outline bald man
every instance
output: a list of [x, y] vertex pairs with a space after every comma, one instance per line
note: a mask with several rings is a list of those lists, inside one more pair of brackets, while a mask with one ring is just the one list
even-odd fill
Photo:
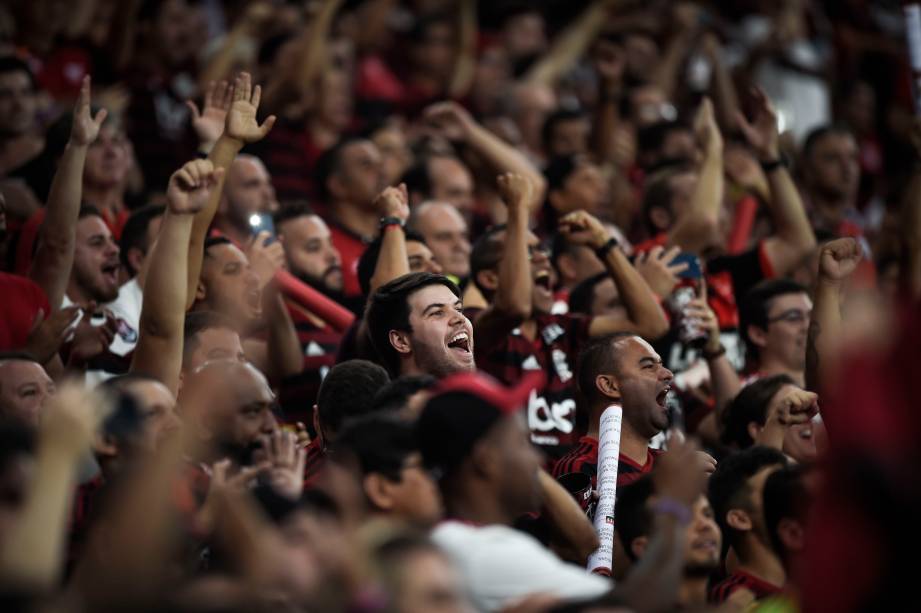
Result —
[[14, 353], [0, 354], [0, 416], [13, 419], [31, 426], [37, 426], [46, 402], [54, 394], [55, 384], [41, 365], [27, 354]]
[[220, 204], [214, 220], [214, 227], [225, 236], [240, 245], [247, 245], [251, 235], [250, 217], [255, 214], [271, 214], [277, 211], [279, 207], [269, 173], [264, 165], [257, 157], [244, 154], [237, 157], [228, 169]]

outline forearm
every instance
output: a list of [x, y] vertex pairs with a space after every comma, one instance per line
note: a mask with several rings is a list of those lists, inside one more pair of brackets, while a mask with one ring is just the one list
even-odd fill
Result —
[[503, 255], [498, 267], [498, 283], [493, 306], [496, 311], [512, 319], [520, 321], [528, 319], [531, 315], [532, 306], [531, 299], [533, 282], [527, 244], [528, 226], [528, 205], [522, 204], [510, 207]]
[[816, 285], [814, 305], [807, 335], [805, 376], [807, 389], [816, 392], [820, 391], [823, 373], [832, 357], [834, 340], [839, 338], [841, 326], [840, 301], [840, 283], [820, 277]]
[[679, 72], [684, 63], [690, 47], [691, 40], [689, 33], [679, 33], [672, 38], [667, 47], [664, 54], [655, 71], [652, 80], [663, 92], [666, 100], [675, 100], [677, 85], [680, 81]]
[[327, 0], [323, 5], [313, 23], [310, 24], [301, 48], [301, 53], [298, 59], [295, 85], [301, 96], [309, 96], [313, 93], [318, 75], [323, 67], [331, 64], [328, 51], [328, 40], [334, 18], [344, 0]]
[[181, 370], [183, 335], [187, 287], [188, 247], [193, 221], [190, 215], [175, 215], [168, 211], [164, 215], [159, 235], [147, 259], [150, 263], [147, 269], [141, 314], [139, 339], [133, 355], [131, 370], [157, 377], [174, 394], [178, 393], [179, 374]]
[[592, 147], [596, 157], [601, 163], [615, 161], [614, 146], [614, 136], [620, 121], [618, 106], [618, 95], [613, 87], [603, 87], [602, 98], [596, 109], [594, 116], [592, 138]]
[[220, 47], [208, 60], [204, 66], [199, 77], [199, 88], [203, 91], [211, 81], [217, 81], [230, 78], [237, 58], [237, 47], [247, 40], [247, 26], [241, 22], [236, 25], [225, 37]]
[[57, 584], [62, 570], [68, 514], [75, 485], [76, 457], [49, 444], [43, 442], [38, 449], [38, 461], [26, 499], [13, 526], [6, 533], [0, 557], [0, 582], [7, 586], [16, 586], [31, 591], [44, 591], [53, 589]]
[[497, 175], [505, 173], [513, 173], [525, 176], [534, 187], [534, 195], [533, 202], [527, 203], [529, 209], [534, 210], [538, 203], [542, 202], [546, 187], [546, 181], [542, 173], [538, 171], [530, 161], [517, 149], [507, 144], [483, 126], [476, 124], [471, 129], [466, 139], [466, 144], [489, 165], [490, 169]]
[[770, 208], [777, 233], [788, 247], [797, 251], [804, 255], [816, 246], [816, 240], [799, 193], [790, 174], [786, 168], [780, 167], [767, 173], [768, 181], [771, 195]]
[[633, 568], [627, 578], [615, 592], [635, 610], [653, 611], [668, 610], [676, 605], [684, 564], [683, 553], [685, 538], [685, 528], [672, 516], [659, 513], [655, 518], [652, 536], [643, 556]]
[[473, 84], [476, 67], [477, 19], [476, 4], [475, 0], [461, 0], [459, 4], [459, 50], [455, 65], [454, 73], [449, 88], [449, 93], [451, 97], [456, 99], [465, 96]]
[[722, 156], [722, 149], [718, 147], [707, 151], [701, 168], [698, 182], [687, 210], [679, 217], [669, 235], [669, 245], [679, 245], [683, 250], [698, 253], [717, 242], [716, 230], [718, 225], [718, 217], [723, 198], [724, 186]]
[[383, 231], [380, 252], [370, 284], [370, 292], [372, 293], [381, 286], [410, 272], [404, 231], [398, 225], [389, 225]]
[[713, 359], [707, 360], [710, 376], [711, 385], [715, 402], [715, 411], [717, 424], [722, 424], [722, 414], [741, 389], [741, 382], [737, 372], [728, 359], [725, 354]]
[[69, 142], [62, 155], [51, 185], [45, 218], [39, 233], [39, 245], [29, 276], [44, 290], [53, 309], [57, 309], [61, 306], [73, 263], [75, 247], [75, 228], [82, 198], [82, 180], [88, 146]]
[[604, 26], [606, 14], [612, 3], [608, 1], [600, 1], [591, 4], [576, 21], [557, 37], [550, 49], [536, 65], [529, 70], [524, 79], [527, 82], [549, 85], [553, 85], [563, 73], [569, 69], [583, 54]]
[[[627, 311], [630, 328], [642, 337], [652, 340], [660, 337], [668, 331], [668, 322], [651, 289], [620, 248], [615, 247], [609, 250], [605, 259], [605, 266], [615, 285]], [[594, 336], [606, 334], [610, 331], [604, 329], [605, 316], [594, 317], [590, 333]]]
[[277, 291], [270, 301], [271, 310], [267, 313], [269, 322], [268, 353], [270, 366], [276, 380], [299, 374], [303, 369], [303, 356], [293, 321], [281, 295]]
[[734, 128], [736, 114], [740, 109], [740, 103], [732, 77], [723, 62], [717, 49], [709, 57], [713, 71], [713, 75], [711, 83], [713, 99], [718, 116], [720, 125], [725, 130], [730, 131]]
[[543, 500], [542, 512], [566, 549], [573, 552], [579, 562], [585, 563], [587, 559], [598, 547], [599, 541], [593, 525], [575, 499], [551, 476], [542, 469], [539, 473], [539, 479]]

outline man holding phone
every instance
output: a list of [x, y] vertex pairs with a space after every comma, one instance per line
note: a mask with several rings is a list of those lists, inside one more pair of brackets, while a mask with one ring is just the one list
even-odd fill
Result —
[[264, 231], [274, 235], [274, 228], [271, 224], [271, 216], [279, 207], [269, 173], [259, 158], [245, 154], [239, 154], [228, 169], [219, 206], [212, 226], [223, 235], [239, 245], [246, 245], [256, 235]]

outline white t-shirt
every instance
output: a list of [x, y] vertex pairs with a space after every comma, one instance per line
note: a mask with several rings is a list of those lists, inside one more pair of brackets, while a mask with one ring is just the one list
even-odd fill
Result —
[[546, 593], [573, 600], [600, 597], [614, 587], [610, 580], [590, 573], [585, 569], [562, 561], [530, 535], [503, 525], [475, 526], [456, 521], [446, 521], [438, 525], [432, 532], [432, 538], [456, 563], [465, 579], [475, 603], [481, 610], [492, 611], [498, 610], [526, 596], [537, 593]]

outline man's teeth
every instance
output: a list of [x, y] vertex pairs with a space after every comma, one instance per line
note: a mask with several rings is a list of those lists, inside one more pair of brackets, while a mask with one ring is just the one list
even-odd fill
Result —
[[450, 339], [449, 343], [452, 343], [460, 341], [465, 341], [469, 338], [466, 332], [460, 332]]

